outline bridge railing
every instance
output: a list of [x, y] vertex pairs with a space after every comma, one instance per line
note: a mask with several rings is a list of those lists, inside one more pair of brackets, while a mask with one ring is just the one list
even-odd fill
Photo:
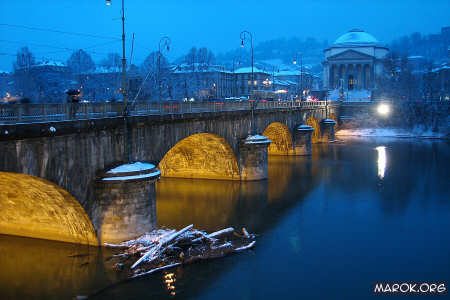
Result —
[[[70, 103], [52, 104], [10, 104], [0, 105], [0, 124], [30, 123], [41, 122], [61, 121], [83, 119], [96, 119], [123, 116], [123, 105], [120, 101], [115, 103], [84, 103], [74, 104]], [[236, 102], [232, 101], [192, 102], [171, 102], [140, 102], [129, 105], [129, 115], [133, 116], [144, 115], [157, 115], [172, 114], [233, 111], [244, 110], [249, 110], [253, 108], [258, 110], [265, 109], [308, 108], [326, 107], [327, 101], [311, 102], [274, 101], [260, 102], [253, 102], [248, 101]]]

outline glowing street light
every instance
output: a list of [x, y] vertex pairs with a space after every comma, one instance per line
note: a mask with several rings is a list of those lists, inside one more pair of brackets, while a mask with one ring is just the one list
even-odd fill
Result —
[[386, 116], [390, 113], [390, 109], [389, 105], [385, 104], [381, 104], [377, 107], [377, 111], [380, 115], [385, 116]]
[[104, 3], [108, 6], [112, 5], [111, 0], [106, 0], [106, 3]]

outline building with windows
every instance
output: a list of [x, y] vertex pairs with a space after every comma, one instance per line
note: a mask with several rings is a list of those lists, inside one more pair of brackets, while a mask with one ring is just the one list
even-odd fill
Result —
[[236, 88], [233, 74], [221, 66], [196, 63], [194, 64], [185, 64], [174, 66], [168, 76], [169, 78], [167, 84], [162, 88], [168, 90], [167, 94], [170, 100], [180, 100], [193, 98], [196, 100], [204, 100], [221, 99], [234, 96]]
[[371, 99], [372, 92], [378, 88], [377, 83], [383, 72], [383, 60], [389, 51], [387, 47], [370, 34], [358, 29], [353, 29], [338, 38], [329, 48], [325, 50], [325, 60], [323, 63], [323, 81], [324, 89], [328, 90], [329, 99], [334, 100], [342, 99], [349, 101], [366, 101]]

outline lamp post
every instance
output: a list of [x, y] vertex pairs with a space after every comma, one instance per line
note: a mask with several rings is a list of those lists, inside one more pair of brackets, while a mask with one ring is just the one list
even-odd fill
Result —
[[237, 79], [235, 73], [235, 65], [237, 60], [237, 62], [238, 67], [240, 64], [240, 58], [241, 57], [237, 56], [233, 58], [232, 63], [233, 82], [233, 86], [232, 90], [233, 97], [235, 97], [237, 93], [236, 94], [237, 84]]
[[[121, 13], [122, 27], [122, 86], [123, 106], [124, 128], [124, 154], [126, 162], [131, 162], [131, 143], [130, 136], [128, 132], [128, 107], [127, 102], [126, 79], [126, 68], [125, 35], [125, 9], [124, 0], [122, 0], [122, 9]], [[106, 0], [106, 5], [111, 7], [112, 1], [110, 0]]]
[[[240, 33], [241, 45], [241, 47], [244, 47], [244, 41], [249, 38], [250, 39], [251, 53], [251, 85], [250, 94], [252, 94], [254, 83], [254, 63], [253, 42], [253, 37], [252, 35], [249, 31], [245, 30]], [[254, 118], [254, 112], [256, 104], [255, 100], [253, 99], [252, 98], [251, 107], [251, 128], [252, 134], [256, 135], [256, 128]]]
[[[158, 66], [158, 81], [159, 97], [159, 101], [163, 100], [162, 99], [161, 79], [161, 62], [162, 50], [166, 49], [168, 53], [169, 50], [170, 52], [170, 46], [171, 40], [169, 37], [165, 36], [161, 38], [159, 42], [158, 53], [158, 58], [157, 62]], [[163, 48], [160, 47], [163, 45]]]
[[300, 72], [299, 81], [300, 81], [298, 85], [298, 89], [300, 89], [300, 93], [301, 93], [300, 99], [303, 100], [303, 58], [302, 54], [298, 52], [299, 53], [296, 53], [293, 63], [294, 64], [296, 65], [298, 61], [299, 56], [300, 58]]
[[254, 63], [253, 44], [253, 39], [252, 34], [248, 31], [245, 30], [240, 33], [241, 45], [241, 47], [244, 47], [244, 42], [249, 36], [250, 41], [251, 51], [251, 88], [250, 92], [254, 91], [253, 90], [254, 80]]

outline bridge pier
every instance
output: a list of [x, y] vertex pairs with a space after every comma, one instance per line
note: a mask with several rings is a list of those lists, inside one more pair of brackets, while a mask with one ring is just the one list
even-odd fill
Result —
[[300, 125], [295, 129], [294, 136], [294, 155], [311, 155], [312, 153], [312, 133], [315, 129], [311, 126], [307, 125]]
[[244, 181], [260, 180], [268, 178], [268, 148], [271, 142], [267, 137], [262, 136], [258, 135], [250, 136], [240, 142], [239, 164], [241, 180]]
[[325, 143], [328, 142], [334, 141], [335, 139], [335, 129], [336, 121], [335, 121], [331, 119], [325, 119], [320, 122], [321, 134], [321, 141]]
[[125, 169], [120, 172], [106, 172], [102, 178], [97, 181], [95, 189], [95, 201], [94, 208], [91, 214], [92, 222], [97, 233], [98, 239], [100, 244], [107, 243], [116, 243], [133, 238], [157, 228], [156, 203], [156, 191], [155, 186], [160, 177], [160, 171], [150, 164], [144, 164], [152, 167], [141, 170], [135, 170], [130, 172]]

